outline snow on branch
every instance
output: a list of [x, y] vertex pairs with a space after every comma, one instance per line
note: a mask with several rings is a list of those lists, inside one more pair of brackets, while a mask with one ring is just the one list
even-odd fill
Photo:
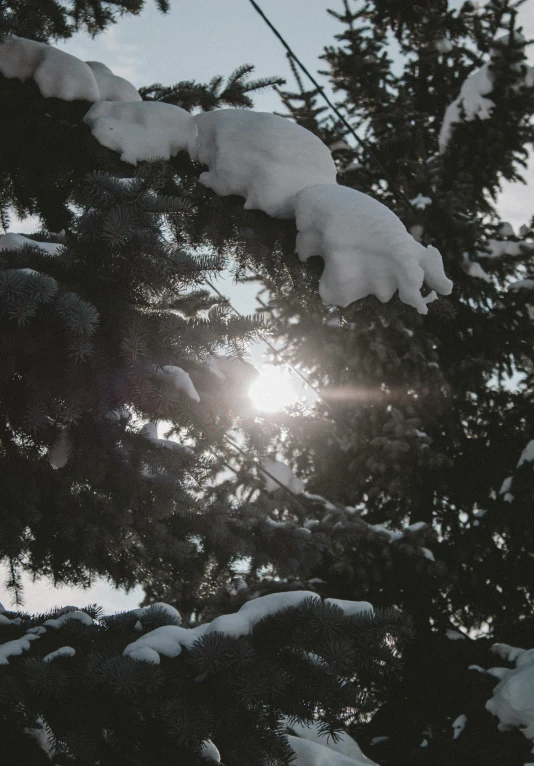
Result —
[[20, 37], [12, 36], [0, 46], [0, 73], [7, 78], [25, 81], [33, 78], [43, 97], [48, 98], [54, 97], [65, 101], [82, 100], [93, 102], [102, 100], [125, 101], [140, 101], [141, 97], [135, 88], [126, 80], [115, 75], [101, 62], [84, 62], [73, 56], [49, 45]]
[[[508, 45], [511, 37], [507, 34], [495, 40], [495, 44], [490, 53], [490, 60], [481, 67], [470, 74], [462, 84], [459, 95], [446, 109], [439, 135], [439, 148], [441, 154], [445, 153], [451, 140], [455, 126], [463, 121], [471, 122], [477, 119], [484, 120], [490, 119], [496, 104], [488, 96], [494, 91], [494, 76], [493, 67], [504, 45]], [[511, 68], [522, 74], [514, 88], [525, 86], [529, 88], [534, 86], [534, 71], [529, 65], [513, 64]], [[520, 34], [516, 32], [513, 40], [516, 44], [524, 46], [525, 40]]]
[[[274, 218], [296, 218], [298, 232], [296, 251], [303, 262], [313, 256], [322, 256], [325, 265], [318, 292], [325, 303], [344, 307], [371, 294], [383, 302], [389, 301], [397, 291], [401, 300], [423, 314], [428, 312], [427, 304], [440, 294], [449, 295], [453, 285], [445, 275], [441, 255], [434, 246], [424, 247], [413, 238], [396, 215], [376, 200], [351, 188], [336, 184], [336, 167], [329, 148], [313, 133], [292, 121], [273, 114], [240, 109], [220, 109], [193, 115], [175, 105], [154, 101], [142, 101], [134, 87], [98, 62], [85, 62], [42, 43], [13, 37], [0, 46], [0, 73], [7, 77], [25, 80], [33, 78], [44, 96], [70, 100], [79, 99], [95, 102], [83, 118], [100, 144], [118, 153], [123, 161], [132, 164], [161, 157], [168, 159], [185, 150], [192, 159], [209, 167], [200, 176], [200, 182], [221, 196], [238, 195], [245, 199], [245, 208], [261, 210]], [[419, 194], [412, 202], [424, 209], [432, 200]], [[485, 85], [471, 86], [469, 91], [486, 92], [490, 76], [486, 73]], [[425, 283], [429, 289], [425, 295], [421, 292]]]
[[525, 737], [534, 741], [534, 649], [527, 650], [502, 644], [495, 644], [492, 648], [493, 652], [506, 661], [515, 663], [516, 667], [512, 669], [502, 668], [490, 668], [487, 672], [501, 679], [493, 690], [492, 696], [486, 703], [486, 709], [499, 719], [499, 731], [506, 731], [516, 728], [521, 729]]
[[[296, 219], [298, 232], [296, 250], [301, 260], [306, 261], [310, 256], [320, 255], [325, 259], [325, 266], [319, 285], [319, 293], [324, 302], [345, 307], [355, 301], [373, 294], [382, 302], [388, 302], [398, 290], [401, 301], [414, 307], [422, 314], [429, 312], [427, 304], [437, 298], [436, 292], [447, 296], [452, 290], [452, 282], [445, 276], [441, 255], [434, 246], [424, 247], [409, 234], [401, 221], [389, 208], [367, 195], [351, 188], [338, 185], [318, 185], [305, 188], [296, 195]], [[425, 282], [431, 290], [426, 296], [422, 296], [421, 289]]]

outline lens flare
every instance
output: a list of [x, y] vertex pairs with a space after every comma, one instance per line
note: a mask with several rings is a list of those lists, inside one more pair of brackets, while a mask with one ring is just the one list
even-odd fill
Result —
[[260, 371], [259, 375], [249, 389], [249, 396], [256, 408], [261, 411], [274, 413], [280, 411], [299, 400], [299, 394], [288, 371], [283, 367], [264, 365]]

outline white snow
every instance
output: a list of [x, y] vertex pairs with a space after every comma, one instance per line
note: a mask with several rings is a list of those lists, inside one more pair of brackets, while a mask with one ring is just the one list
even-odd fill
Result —
[[208, 166], [209, 170], [200, 176], [200, 182], [220, 195], [238, 195], [245, 198], [245, 208], [262, 210], [271, 216], [285, 218], [294, 217], [293, 197], [298, 191], [314, 184], [336, 184], [336, 168], [328, 147], [314, 134], [292, 121], [270, 113], [231, 109], [223, 109], [197, 114], [194, 119], [198, 129], [198, 143], [191, 153], [191, 158]]
[[451, 138], [454, 125], [462, 121], [462, 114], [467, 122], [477, 119], [489, 119], [495, 106], [494, 102], [486, 97], [493, 89], [493, 78], [489, 68], [489, 64], [486, 64], [479, 69], [469, 75], [462, 85], [459, 96], [447, 107], [439, 135], [439, 143], [440, 153], [445, 153]]
[[526, 650], [502, 644], [498, 644], [491, 648], [498, 655], [516, 664], [515, 669], [493, 668], [487, 672], [500, 671], [492, 674], [501, 679], [493, 690], [492, 697], [486, 702], [486, 709], [499, 719], [499, 730], [506, 731], [517, 727], [521, 729], [525, 737], [534, 740], [534, 649]]
[[22, 621], [21, 618], [18, 618], [10, 619], [6, 617], [2, 614], [0, 614], [0, 625], [5, 625], [9, 624], [16, 625], [20, 625]]
[[27, 634], [17, 639], [0, 644], [0, 665], [4, 665], [9, 664], [8, 657], [20, 655], [29, 649], [32, 641], [39, 639], [39, 636], [34, 634]]
[[67, 101], [77, 100], [98, 101], [100, 97], [96, 79], [90, 67], [79, 59], [44, 43], [37, 42], [19, 37], [13, 36], [0, 46], [0, 72], [7, 78], [14, 78], [24, 81], [33, 78], [44, 98], [54, 97]]
[[265, 483], [265, 490], [270, 493], [280, 489], [280, 484], [285, 487], [292, 493], [296, 495], [303, 493], [305, 486], [303, 481], [294, 475], [292, 470], [289, 466], [282, 462], [272, 458], [266, 458], [262, 463], [262, 467], [272, 475], [270, 476], [263, 472], [260, 472]]
[[193, 454], [193, 451], [188, 447], [176, 441], [170, 439], [160, 438], [158, 436], [158, 423], [149, 423], [145, 424], [141, 430], [141, 434], [149, 441], [159, 447], [171, 450], [171, 451], [180, 452], [188, 454]]
[[156, 602], [148, 606], [131, 610], [131, 614], [141, 619], [145, 618], [155, 611], [162, 612], [173, 621], [177, 620], [181, 622], [181, 617], [180, 612], [171, 605], [161, 602]]
[[86, 64], [91, 69], [96, 80], [99, 92], [99, 100], [104, 101], [119, 101], [123, 102], [142, 101], [141, 96], [135, 87], [124, 78], [114, 75], [110, 69], [101, 62], [93, 61], [87, 61]]
[[452, 724], [453, 732], [453, 739], [458, 739], [464, 730], [467, 723], [467, 717], [465, 714], [461, 714], [454, 720]]
[[429, 560], [434, 562], [435, 561], [435, 557], [432, 551], [429, 549], [425, 547], [421, 547], [420, 551], [422, 551], [424, 557]]
[[95, 102], [100, 100], [117, 101], [140, 101], [141, 97], [133, 85], [124, 79], [116, 76], [102, 62], [84, 62], [76, 57], [47, 44], [30, 40], [12, 35], [0, 47], [0, 73], [10, 79], [14, 78], [23, 81], [33, 78], [44, 98], [54, 97], [65, 101], [80, 100]]
[[[420, 521], [411, 524], [405, 528], [411, 532], [416, 532], [428, 527], [427, 522]], [[415, 429], [418, 436], [427, 436], [427, 434], [423, 432], [420, 432]]]
[[[445, 152], [451, 138], [454, 125], [462, 121], [462, 116], [465, 121], [472, 121], [476, 119], [489, 119], [495, 106], [494, 102], [487, 97], [493, 90], [494, 85], [493, 76], [490, 67], [492, 61], [498, 53], [494, 47], [490, 53], [490, 60], [479, 69], [471, 73], [462, 84], [459, 96], [450, 104], [445, 113], [439, 136], [439, 145], [441, 153]], [[516, 63], [510, 67], [519, 73], [524, 68], [524, 74], [515, 87], [532, 87], [534, 83], [534, 73], [531, 67]], [[495, 41], [507, 44], [510, 35], [504, 35]], [[515, 41], [521, 43], [526, 42], [522, 35], [514, 33]]]
[[210, 759], [220, 764], [221, 758], [220, 753], [216, 747], [211, 740], [206, 740], [203, 742], [202, 749], [200, 754], [201, 758]]
[[42, 242], [38, 242], [21, 235], [13, 233], [8, 233], [0, 236], [0, 251], [5, 250], [9, 250], [13, 251], [22, 249], [27, 246], [37, 248], [46, 252], [51, 255], [56, 256], [62, 246], [61, 244]]
[[200, 402], [200, 397], [194, 386], [189, 374], [179, 367], [171, 365], [165, 365], [162, 369], [157, 371], [157, 376], [171, 384], [178, 390], [184, 392], [192, 399], [197, 402]]
[[40, 728], [25, 728], [24, 731], [35, 739], [41, 749], [45, 751], [51, 760], [55, 754], [55, 749], [51, 743], [54, 739], [50, 736], [51, 732], [49, 728], [40, 716], [37, 720]]
[[410, 204], [418, 209], [423, 210], [428, 206], [432, 204], [432, 198], [427, 196], [423, 196], [420, 192], [416, 197], [410, 200]]
[[186, 644], [188, 638], [192, 637], [187, 635], [194, 632], [175, 625], [159, 627], [142, 636], [135, 641], [129, 644], [123, 651], [123, 656], [130, 656], [133, 660], [148, 661], [160, 665], [160, 654], [172, 658], [178, 656], [182, 650], [182, 645], [190, 645], [198, 636]]
[[294, 766], [374, 766], [375, 763], [366, 758], [351, 758], [341, 753], [337, 753], [329, 747], [298, 737], [288, 735], [288, 740], [296, 755], [296, 760], [293, 762]]
[[27, 633], [34, 634], [39, 636], [44, 634], [47, 633], [47, 629], [45, 627], [41, 626], [37, 626], [35, 627], [30, 628], [25, 632]]
[[454, 46], [451, 40], [449, 38], [447, 33], [443, 38], [437, 39], [434, 44], [435, 49], [440, 53], [445, 54], [450, 52], [453, 50]]
[[318, 723], [306, 725], [296, 722], [290, 724], [290, 728], [294, 731], [297, 736], [311, 742], [314, 742], [331, 750], [365, 764], [374, 764], [363, 753], [356, 741], [345, 732], [339, 734], [336, 742], [332, 739], [320, 734]]
[[70, 456], [71, 450], [66, 431], [62, 430], [57, 437], [54, 443], [48, 453], [48, 458], [51, 466], [55, 469], [62, 469], [67, 463]]
[[324, 603], [337, 606], [342, 610], [347, 617], [358, 616], [364, 614], [374, 613], [373, 607], [368, 601], [354, 601], [331, 598], [327, 598]]
[[486, 246], [487, 251], [478, 251], [478, 256], [484, 258], [497, 259], [506, 256], [510, 256], [514, 257], [521, 256], [524, 252], [521, 247], [521, 243], [507, 240], [502, 240], [490, 239]]
[[403, 533], [391, 530], [384, 526], [379, 524], [373, 524], [369, 528], [378, 533], [387, 535], [391, 542], [392, 541], [398, 540], [403, 537]]
[[[190, 649], [196, 640], [203, 636], [218, 632], [234, 637], [251, 634], [255, 625], [263, 619], [289, 607], [297, 607], [309, 598], [318, 604], [322, 600], [316, 593], [309, 591], [291, 591], [271, 594], [245, 602], [236, 613], [219, 616], [211, 622], [200, 625], [194, 628], [187, 628], [171, 625], [159, 627], [138, 638], [124, 649], [123, 654], [137, 660], [160, 664], [160, 655], [175, 657], [181, 653], [183, 647]], [[357, 602], [343, 601], [339, 603], [347, 616], [371, 610], [372, 606], [366, 602]], [[139, 610], [133, 610], [136, 617]]]
[[534, 462], [534, 440], [531, 440], [524, 449], [521, 455], [517, 465], [518, 468], [522, 466], [526, 462]]
[[68, 622], [72, 620], [78, 621], [85, 625], [93, 625], [93, 619], [87, 613], [77, 610], [75, 611], [70, 611], [54, 619], [49, 619], [44, 622], [44, 626], [56, 628], [61, 628]]
[[514, 291], [522, 289], [534, 290], [534, 279], [528, 278], [526, 279], [519, 280], [509, 285], [508, 288], [509, 291]]
[[[428, 312], [427, 304], [437, 297], [435, 291], [448, 296], [452, 290], [452, 282], [445, 276], [442, 259], [438, 250], [432, 246], [425, 247], [414, 240], [398, 217], [388, 208], [369, 196], [349, 187], [321, 184], [307, 187], [296, 195], [297, 252], [302, 262], [313, 256], [322, 256], [325, 263], [319, 286], [319, 293], [325, 303], [344, 307], [357, 300], [373, 294], [383, 302], [389, 301], [398, 289], [400, 299], [423, 314]], [[420, 292], [425, 280], [432, 292], [424, 298]]]
[[62, 656], [75, 656], [75, 649], [69, 646], [64, 646], [46, 655], [43, 659], [45, 662], [49, 662], [57, 657]]
[[123, 161], [135, 165], [139, 162], [156, 158], [169, 159], [180, 151], [189, 150], [196, 137], [196, 126], [192, 116], [187, 112], [179, 107], [161, 102], [125, 102], [101, 101], [93, 105], [84, 117], [84, 121], [91, 129], [92, 134], [100, 144], [114, 151], [119, 152]]
[[512, 475], [509, 477], [505, 478], [503, 482], [499, 491], [499, 494], [503, 494], [508, 493], [512, 485], [513, 479]]
[[446, 637], [450, 640], [459, 640], [466, 639], [466, 636], [458, 631], [456, 631], [451, 629], [447, 629], [445, 632]]
[[488, 283], [491, 283], [491, 277], [485, 271], [481, 265], [478, 261], [471, 261], [467, 258], [466, 258], [463, 265], [465, 270], [468, 275], [482, 280]]

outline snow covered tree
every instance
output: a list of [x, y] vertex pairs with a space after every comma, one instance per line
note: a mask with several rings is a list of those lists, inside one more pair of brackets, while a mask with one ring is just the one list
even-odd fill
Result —
[[[276, 451], [306, 483], [307, 493], [324, 497], [322, 513], [302, 494], [299, 507], [282, 492], [252, 500], [277, 522], [308, 527], [311, 536], [325, 535], [325, 554], [318, 566], [297, 568], [301, 580], [313, 582], [322, 595], [401, 605], [414, 617], [417, 632], [398, 691], [372, 721], [362, 741], [376, 740], [368, 752], [382, 764], [524, 764], [531, 744], [518, 730], [506, 735], [497, 731], [496, 720], [483, 708], [496, 679], [467, 668], [492, 666], [486, 639], [473, 641], [467, 634], [530, 647], [532, 624], [532, 438], [532, 232], [530, 220], [518, 232], [499, 218], [495, 203], [502, 179], [519, 181], [533, 137], [534, 81], [516, 15], [521, 4], [502, 0], [451, 7], [449, 2], [346, 1], [334, 14], [343, 26], [336, 45], [327, 46], [323, 58], [341, 110], [364, 145], [334, 115], [327, 114], [316, 91], [306, 89], [295, 68], [300, 90], [281, 93], [287, 113], [329, 145], [337, 162], [339, 183], [369, 194], [396, 212], [417, 241], [438, 247], [454, 286], [452, 294], [430, 303], [424, 318], [401, 302], [363, 286], [370, 296], [353, 302], [325, 299], [344, 308], [328, 308], [314, 297], [330, 265], [312, 257], [305, 275], [281, 259], [242, 257], [241, 264], [260, 276], [269, 293], [268, 308], [284, 353], [323, 394], [312, 413], [295, 411], [252, 427], [245, 453]], [[325, 255], [324, 247], [313, 241], [307, 255]], [[516, 703], [526, 711], [530, 699], [527, 692]], [[353, 273], [341, 271], [349, 290]], [[451, 724], [465, 714], [464, 726]], [[375, 245], [381, 235], [375, 223]]]
[[[2, 380], [5, 548], [16, 590], [18, 565], [69, 582], [104, 573], [120, 584], [144, 583], [148, 600], [171, 601], [182, 609], [191, 630], [230, 666], [251, 648], [205, 637], [211, 632], [265, 637], [249, 620], [264, 594], [281, 608], [292, 597], [314, 596], [402, 607], [410, 612], [417, 630], [403, 681], [386, 686], [376, 670], [396, 660], [409, 627], [398, 611], [347, 623], [317, 602], [306, 614], [288, 613], [266, 644], [265, 660], [288, 656], [289, 666], [250, 696], [231, 689], [217, 724], [193, 725], [194, 701], [176, 702], [176, 685], [196, 662], [170, 670], [170, 692], [154, 729], [115, 733], [122, 723], [102, 717], [84, 733], [83, 711], [67, 733], [56, 710], [32, 705], [23, 684], [39, 682], [24, 655], [44, 626], [20, 614], [0, 621], [20, 633], [3, 643], [7, 672], [4, 720], [9, 728], [14, 687], [22, 708], [15, 732], [47, 723], [63, 761], [108, 757], [117, 740], [125, 763], [141, 762], [160, 730], [163, 760], [177, 741], [200, 757], [214, 729], [231, 763], [289, 763], [291, 749], [276, 733], [282, 714], [300, 737], [355, 726], [360, 700], [338, 695], [359, 672], [346, 631], [363, 629], [361, 664], [370, 668], [360, 684], [374, 714], [363, 735], [382, 764], [524, 760], [530, 729], [525, 696], [510, 700], [516, 677], [531, 673], [526, 628], [531, 609], [529, 559], [534, 529], [528, 515], [533, 450], [528, 442], [532, 420], [528, 259], [533, 249], [529, 225], [518, 233], [498, 219], [493, 203], [501, 178], [515, 179], [532, 135], [533, 77], [516, 24], [517, 3], [496, 2], [449, 11], [447, 3], [418, 2], [415, 9], [389, 0], [345, 1], [339, 47], [325, 51], [333, 83], [356, 133], [321, 113], [314, 91], [281, 95], [295, 122], [273, 115], [219, 106], [250, 107], [250, 93], [274, 80], [249, 81], [247, 67], [205, 86], [190, 81], [138, 91], [98, 62], [83, 62], [44, 43], [47, 32], [6, 37], [0, 47], [0, 97], [5, 104], [0, 139], [0, 201], [4, 225], [13, 206], [19, 215], [38, 214], [47, 229], [29, 239], [11, 232], [1, 237], [3, 356], [8, 360]], [[316, 408], [268, 422], [243, 402], [242, 363], [231, 359], [263, 324], [230, 316], [229, 307], [197, 288], [230, 254], [238, 274], [258, 273], [270, 293], [269, 311], [286, 353], [324, 392]], [[183, 654], [183, 627], [132, 640], [144, 620], [120, 619], [120, 647], [109, 620], [93, 622], [78, 620], [104, 636], [105, 659], [119, 652], [151, 665]], [[77, 688], [82, 678], [93, 688], [82, 647], [46, 645]], [[466, 664], [492, 665], [486, 639], [471, 642], [463, 633], [485, 629], [493, 640], [520, 643], [525, 651], [504, 643], [499, 656], [518, 667], [479, 674]], [[300, 687], [294, 658], [304, 646], [308, 665], [332, 664], [336, 690], [322, 677]], [[324, 744], [293, 743], [300, 766], [338, 762]], [[369, 763], [352, 740], [339, 765]], [[262, 673], [251, 667], [219, 681], [245, 684]], [[278, 704], [278, 684], [290, 684], [295, 704]], [[202, 690], [198, 704], [207, 711], [219, 683]], [[131, 700], [133, 719], [148, 720], [143, 700]], [[235, 738], [252, 731], [246, 752], [235, 752]], [[117, 659], [117, 674], [138, 677], [130, 664]], [[390, 59], [392, 31], [405, 67]], [[525, 727], [501, 738], [492, 714], [506, 727]], [[307, 635], [328, 637], [328, 646], [307, 643]], [[308, 485], [276, 459], [279, 451]], [[96, 633], [86, 638], [89, 653], [99, 646]], [[235, 480], [220, 480], [223, 466], [237, 474]], [[456, 660], [454, 680], [442, 671]], [[168, 423], [166, 439], [157, 432], [160, 421]]]
[[[361, 764], [359, 746], [346, 734], [346, 723], [375, 708], [399, 666], [411, 622], [398, 610], [376, 610], [368, 602], [322, 601], [314, 591], [290, 588], [264, 597], [250, 588], [239, 603], [212, 596], [247, 556], [287, 570], [295, 540], [308, 537], [307, 528], [297, 529], [288, 544], [283, 524], [264, 545], [265, 513], [252, 514], [216, 476], [230, 457], [227, 432], [243, 418], [243, 364], [238, 355], [263, 325], [262, 320], [232, 316], [228, 306], [201, 288], [208, 275], [224, 267], [225, 255], [254, 248], [292, 252], [295, 224], [273, 221], [272, 215], [295, 216], [292, 197], [314, 182], [335, 182], [335, 166], [327, 149], [318, 138], [277, 116], [214, 107], [251, 105], [249, 93], [275, 81], [247, 79], [252, 67], [241, 67], [224, 84], [218, 77], [206, 86], [188, 82], [167, 89], [157, 84], [140, 92], [99, 62], [84, 62], [43, 42], [50, 30], [23, 37], [21, 25], [8, 13], [8, 33], [0, 44], [0, 99], [3, 105], [0, 166], [2, 224], [7, 231], [12, 207], [20, 216], [39, 215], [44, 229], [29, 237], [10, 231], [0, 236], [1, 471], [0, 514], [3, 531], [0, 558], [10, 564], [10, 587], [19, 597], [21, 569], [56, 581], [89, 584], [96, 574], [126, 586], [144, 583], [150, 595], [171, 577], [185, 621], [171, 606], [106, 619], [95, 607], [84, 611], [68, 608], [52, 615], [0, 614], [0, 723], [4, 749], [13, 763], [153, 763], [199, 763], [199, 759], [221, 760], [213, 736], [227, 764], [289, 764], [296, 753], [300, 764], [336, 760]], [[301, 554], [317, 561], [323, 546], [314, 540]], [[243, 211], [237, 192], [265, 213]], [[209, 110], [194, 116], [177, 104]], [[231, 143], [233, 128], [241, 132], [242, 145]], [[241, 149], [248, 159], [240, 168]]]
[[[392, 611], [374, 614], [367, 603], [322, 601], [314, 592], [275, 594], [247, 602], [238, 612], [190, 628], [182, 626], [179, 612], [164, 603], [106, 618], [96, 606], [81, 610], [70, 608], [34, 617], [6, 612], [0, 615], [0, 727], [3, 753], [14, 764], [28, 766], [47, 763], [104, 764], [185, 764], [199, 766], [207, 761], [247, 766], [268, 763], [285, 766], [298, 754], [298, 763], [357, 763], [335, 756], [343, 733], [342, 718], [350, 709], [352, 718], [370, 709], [373, 697], [365, 692], [398, 670], [398, 655], [406, 635], [402, 618]], [[286, 730], [313, 724], [317, 707], [323, 709], [323, 745], [307, 743], [306, 738], [288, 737]], [[357, 744], [346, 736], [340, 743], [358, 752]], [[334, 736], [327, 748], [327, 733]]]

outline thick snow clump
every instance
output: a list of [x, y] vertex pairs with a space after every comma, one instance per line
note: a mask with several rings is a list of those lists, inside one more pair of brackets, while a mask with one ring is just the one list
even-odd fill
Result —
[[402, 301], [414, 307], [422, 314], [428, 313], [427, 304], [438, 296], [433, 292], [423, 298], [421, 291], [424, 282], [434, 291], [447, 296], [452, 290], [452, 283], [444, 274], [442, 258], [438, 250], [432, 246], [424, 247], [409, 234], [401, 221], [390, 209], [371, 197], [349, 187], [322, 184], [307, 187], [296, 195], [297, 252], [302, 262], [313, 256], [323, 256], [325, 265], [318, 289], [324, 303], [346, 307], [352, 302], [373, 294], [383, 302], [389, 301], [397, 290]]
[[494, 652], [504, 659], [517, 664], [515, 669], [495, 668], [491, 669], [487, 672], [500, 671], [494, 674], [501, 680], [493, 690], [493, 696], [486, 702], [486, 709], [499, 718], [499, 730], [504, 731], [519, 727], [527, 738], [534, 740], [534, 649], [526, 650], [502, 644], [496, 644], [491, 648]]
[[[311, 599], [319, 604], [322, 599], [313, 591], [292, 591], [291, 592], [273, 593], [244, 603], [237, 613], [219, 616], [211, 622], [189, 629], [174, 625], [161, 626], [143, 635], [124, 649], [123, 654], [137, 660], [160, 664], [160, 655], [175, 657], [181, 654], [183, 647], [190, 649], [197, 640], [206, 635], [214, 633], [222, 633], [229, 636], [237, 637], [251, 634], [255, 625], [267, 616], [272, 615], [288, 607], [298, 607], [305, 601]], [[325, 603], [335, 603], [348, 617], [372, 610], [371, 605], [366, 602], [335, 601], [326, 599]]]
[[245, 197], [245, 209], [260, 209], [272, 217], [291, 218], [294, 214], [293, 197], [300, 190], [313, 184], [336, 184], [336, 168], [328, 147], [316, 136], [301, 126], [289, 120], [270, 113], [226, 109], [197, 114], [194, 119], [198, 129], [198, 142], [190, 157], [208, 166], [209, 170], [200, 176], [200, 182], [220, 195], [237, 195]]
[[139, 162], [161, 157], [168, 160], [182, 150], [189, 150], [196, 138], [196, 126], [193, 118], [189, 113], [177, 106], [160, 102], [127, 102], [101, 101], [94, 104], [84, 117], [84, 121], [91, 129], [92, 134], [100, 144], [114, 151], [119, 152], [123, 161], [135, 165]]
[[273, 458], [267, 458], [262, 462], [262, 466], [268, 473], [262, 472], [262, 478], [265, 483], [265, 490], [270, 493], [280, 489], [280, 484], [292, 493], [296, 495], [300, 494], [304, 492], [305, 486], [303, 481], [294, 475], [292, 469], [286, 464]]
[[297, 756], [293, 766], [373, 766], [374, 763], [365, 757], [353, 758], [335, 751], [329, 747], [300, 737], [288, 736], [288, 741]]
[[[317, 723], [306, 725], [294, 722], [289, 726], [298, 737], [317, 744], [330, 750], [352, 759], [358, 763], [373, 766], [373, 762], [365, 756], [356, 741], [345, 732], [341, 733], [338, 737], [336, 741], [321, 734], [319, 726]], [[292, 746], [295, 738], [290, 739]]]
[[33, 78], [44, 98], [52, 97], [67, 101], [80, 100], [95, 102], [104, 99], [118, 101], [140, 101], [141, 97], [133, 85], [122, 78], [116, 76], [104, 65], [98, 62], [85, 62], [50, 45], [19, 37], [13, 35], [0, 45], [0, 73], [10, 79], [28, 80]]
[[62, 245], [56, 243], [38, 242], [28, 238], [23, 235], [8, 232], [4, 235], [0, 235], [0, 251], [5, 250], [19, 250], [25, 247], [33, 247], [38, 248], [53, 256], [57, 255]]

